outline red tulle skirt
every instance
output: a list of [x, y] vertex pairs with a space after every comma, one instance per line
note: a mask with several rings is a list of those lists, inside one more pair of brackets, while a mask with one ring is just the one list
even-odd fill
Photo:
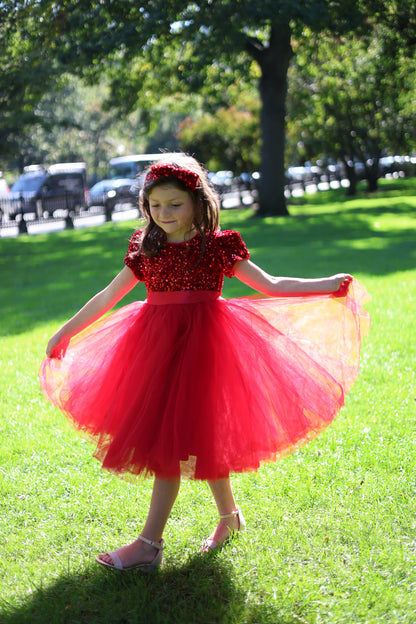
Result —
[[231, 472], [254, 471], [259, 465], [291, 452], [315, 436], [331, 422], [344, 404], [344, 397], [358, 374], [361, 337], [369, 328], [369, 316], [361, 305], [367, 293], [355, 279], [344, 296], [327, 295], [283, 298], [248, 297], [225, 300], [212, 291], [149, 293], [149, 299], [127, 305], [98, 321], [72, 339], [63, 359], [45, 359], [39, 372], [43, 394], [64, 413], [80, 431], [85, 432], [96, 444], [95, 456], [111, 471], [171, 478], [183, 475], [197, 479], [216, 479], [228, 476]]

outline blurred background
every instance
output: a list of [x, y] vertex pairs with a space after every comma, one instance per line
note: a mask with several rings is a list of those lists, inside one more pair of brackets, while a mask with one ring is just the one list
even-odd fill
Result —
[[345, 1], [263, 2], [236, 0], [188, 3], [157, 0], [146, 2], [102, 0], [98, 3], [34, 0], [0, 4], [0, 51], [2, 62], [0, 80], [0, 199], [2, 227], [28, 219], [71, 218], [97, 207], [111, 215], [116, 206], [137, 205], [141, 171], [160, 152], [188, 151], [207, 165], [212, 181], [224, 199], [228, 192], [238, 193], [235, 202], [257, 205], [258, 215], [288, 214], [288, 200], [293, 193], [343, 186], [347, 194], [354, 195], [357, 183], [364, 179], [370, 192], [376, 191], [379, 177], [416, 175], [415, 90], [416, 1]]

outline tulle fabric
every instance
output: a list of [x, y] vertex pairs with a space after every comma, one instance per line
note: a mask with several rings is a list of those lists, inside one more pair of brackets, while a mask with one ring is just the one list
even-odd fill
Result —
[[96, 442], [95, 456], [111, 471], [172, 478], [181, 475], [197, 479], [216, 479], [228, 476], [232, 472], [255, 471], [262, 462], [268, 462], [293, 451], [316, 435], [332, 421], [344, 404], [345, 393], [350, 389], [358, 373], [361, 337], [369, 330], [369, 316], [362, 306], [367, 294], [355, 279], [345, 295], [283, 298], [248, 297], [224, 300], [214, 292], [152, 293], [148, 301], [132, 303], [114, 312], [74, 337], [62, 359], [45, 359], [39, 372], [42, 391], [78, 428]]

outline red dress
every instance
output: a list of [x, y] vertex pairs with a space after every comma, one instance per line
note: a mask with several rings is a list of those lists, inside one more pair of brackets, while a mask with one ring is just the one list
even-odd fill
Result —
[[45, 359], [39, 372], [42, 391], [75, 425], [97, 443], [95, 455], [107, 470], [170, 478], [182, 475], [197, 479], [216, 479], [228, 476], [230, 472], [255, 471], [259, 465], [291, 452], [316, 435], [331, 422], [344, 404], [344, 397], [358, 374], [361, 335], [369, 329], [369, 316], [360, 304], [367, 294], [355, 279], [344, 294], [284, 298], [246, 297], [226, 300], [220, 297], [224, 275], [232, 277], [236, 260], [250, 258], [247, 249], [237, 231], [208, 233], [205, 251], [200, 262], [201, 240], [199, 234], [186, 243], [166, 243], [158, 257], [149, 259], [137, 252], [141, 232], [133, 234], [125, 261], [147, 288], [149, 298], [125, 306], [98, 321], [71, 339], [63, 359]]

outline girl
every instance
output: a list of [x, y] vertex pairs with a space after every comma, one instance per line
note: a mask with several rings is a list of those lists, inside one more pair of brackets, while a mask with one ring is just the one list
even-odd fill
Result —
[[[43, 394], [96, 442], [95, 456], [111, 471], [155, 476], [149, 512], [141, 534], [135, 541], [119, 550], [99, 555], [98, 563], [121, 570], [137, 568], [147, 572], [161, 564], [163, 545], [162, 533], [179, 490], [181, 476], [207, 480], [218, 509], [220, 521], [201, 549], [208, 552], [223, 544], [233, 532], [245, 529], [245, 520], [235, 500], [229, 477], [231, 472], [255, 471], [262, 462], [271, 461], [296, 449], [326, 427], [344, 404], [344, 396], [357, 376], [361, 336], [368, 323], [368, 316], [359, 304], [366, 292], [346, 273], [318, 279], [273, 277], [254, 264], [238, 232], [219, 230], [219, 203], [202, 167], [194, 158], [177, 156], [176, 162], [162, 161], [148, 169], [140, 201], [148, 227], [133, 233], [121, 272], [50, 338], [40, 373]], [[226, 300], [220, 298], [224, 276], [233, 276], [270, 298], [250, 297]], [[146, 282], [147, 301], [132, 303], [101, 319], [139, 281]]]

